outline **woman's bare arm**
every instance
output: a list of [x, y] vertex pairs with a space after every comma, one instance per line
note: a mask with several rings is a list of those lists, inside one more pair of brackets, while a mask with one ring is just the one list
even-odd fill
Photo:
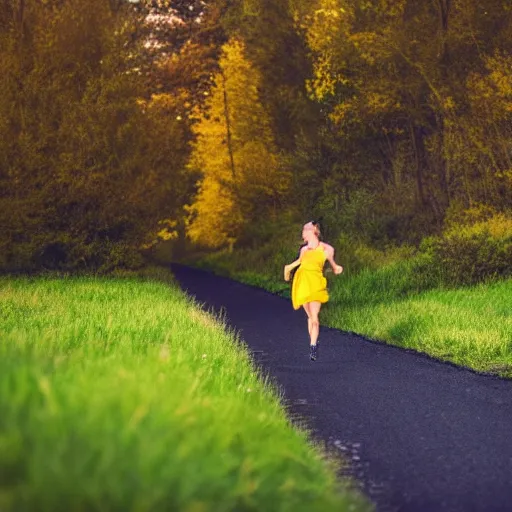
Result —
[[292, 270], [301, 265], [301, 258], [303, 253], [306, 248], [306, 246], [302, 246], [299, 252], [299, 256], [295, 261], [290, 264], [285, 266], [284, 269], [284, 277], [285, 281], [289, 281], [291, 273]]
[[324, 243], [323, 246], [327, 261], [328, 261], [332, 268], [335, 275], [336, 274], [337, 275], [342, 273], [343, 272], [343, 268], [342, 266], [337, 264], [334, 259], [334, 248], [328, 244]]
[[285, 265], [284, 270], [284, 279], [285, 281], [289, 281], [291, 272], [292, 270], [300, 265], [300, 257], [289, 265]]

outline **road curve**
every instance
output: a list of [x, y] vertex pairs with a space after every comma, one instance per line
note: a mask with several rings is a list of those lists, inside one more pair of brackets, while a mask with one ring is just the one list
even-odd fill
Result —
[[[309, 361], [305, 316], [302, 311], [294, 312], [289, 301], [265, 291], [195, 269], [173, 264], [172, 270], [182, 288], [208, 308], [224, 312], [228, 323], [238, 331], [262, 367], [282, 389], [291, 410], [305, 416], [315, 438], [340, 451], [351, 461], [351, 473], [361, 481], [365, 492], [380, 512], [402, 511], [419, 512], [512, 512], [512, 381], [481, 375], [469, 370], [440, 362], [419, 354], [367, 340], [358, 336], [322, 327], [320, 333], [319, 359], [315, 362]], [[338, 307], [331, 303], [325, 307]]]

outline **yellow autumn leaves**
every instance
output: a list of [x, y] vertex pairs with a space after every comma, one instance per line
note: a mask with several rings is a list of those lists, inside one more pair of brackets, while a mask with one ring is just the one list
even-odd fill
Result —
[[196, 200], [189, 208], [188, 234], [192, 241], [208, 247], [232, 247], [246, 223], [256, 222], [263, 216], [273, 215], [288, 188], [289, 174], [283, 159], [279, 156], [272, 132], [270, 118], [259, 97], [261, 76], [245, 55], [244, 42], [232, 38], [223, 48], [219, 64], [220, 70], [214, 78], [214, 85], [207, 101], [205, 113], [201, 114], [195, 129], [197, 139], [194, 145], [189, 167], [191, 172], [198, 172], [201, 176]]

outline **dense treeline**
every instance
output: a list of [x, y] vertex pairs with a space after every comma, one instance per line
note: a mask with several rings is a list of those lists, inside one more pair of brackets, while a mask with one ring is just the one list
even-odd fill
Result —
[[498, 249], [502, 266], [510, 251], [512, 186], [512, 8], [507, 0], [429, 0], [421, 3], [410, 0], [265, 0], [95, 1], [85, 6], [74, 0], [35, 2], [3, 0], [0, 57], [5, 72], [0, 78], [0, 139], [1, 221], [7, 228], [0, 236], [3, 269], [45, 265], [102, 267], [135, 262], [136, 248], [174, 234], [173, 227], [185, 225], [191, 241], [212, 248], [248, 247], [311, 217], [322, 217], [325, 231], [333, 242], [347, 235], [377, 246], [419, 242], [426, 237], [446, 231], [444, 242], [426, 241], [428, 251], [442, 251], [459, 232], [457, 225], [479, 222], [477, 232], [467, 234], [477, 246], [489, 233], [481, 224], [491, 218], [492, 236], [507, 240]]
[[[259, 101], [270, 117], [276, 144], [292, 175], [285, 209], [303, 217], [321, 216], [333, 237], [342, 232], [357, 233], [374, 242], [416, 242], [426, 235], [440, 231], [446, 223], [474, 216], [476, 220], [510, 208], [512, 201], [512, 10], [505, 0], [482, 3], [471, 0], [394, 1], [364, 2], [352, 0], [283, 1], [245, 1], [230, 9], [226, 15], [227, 32], [245, 42], [247, 57], [260, 72]], [[231, 97], [231, 111], [238, 111], [237, 98]]]
[[161, 65], [148, 58], [148, 40], [144, 16], [122, 1], [92, 0], [50, 0], [43, 2], [24, 0], [3, 0], [0, 10], [0, 200], [0, 268], [11, 271], [46, 268], [108, 270], [114, 267], [140, 265], [139, 247], [153, 241], [156, 235], [169, 236], [193, 183], [185, 168], [188, 151], [188, 133], [180, 118], [182, 105], [174, 95], [158, 92], [151, 84], [157, 82]]
[[[337, 169], [328, 173], [332, 182], [331, 193], [323, 196], [330, 206], [353, 202], [361, 215], [378, 218], [372, 236], [382, 233], [393, 238], [414, 238], [442, 225], [446, 217], [483, 204], [500, 210], [511, 206], [512, 179], [511, 170], [512, 142], [510, 103], [512, 99], [511, 48], [512, 12], [507, 2], [498, 1], [482, 3], [471, 0], [394, 1], [368, 2], [321, 0], [312, 11], [309, 3], [302, 9], [299, 19], [313, 56], [314, 74], [306, 84], [312, 97], [322, 104], [329, 129], [341, 143], [341, 150], [336, 151]], [[373, 196], [369, 198], [362, 191], [369, 191]]]

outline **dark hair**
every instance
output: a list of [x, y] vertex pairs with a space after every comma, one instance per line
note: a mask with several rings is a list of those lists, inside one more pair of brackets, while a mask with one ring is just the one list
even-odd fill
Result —
[[318, 237], [320, 241], [322, 237], [321, 233], [320, 222], [315, 220], [310, 220], [311, 224], [315, 227], [315, 233], [317, 237]]

